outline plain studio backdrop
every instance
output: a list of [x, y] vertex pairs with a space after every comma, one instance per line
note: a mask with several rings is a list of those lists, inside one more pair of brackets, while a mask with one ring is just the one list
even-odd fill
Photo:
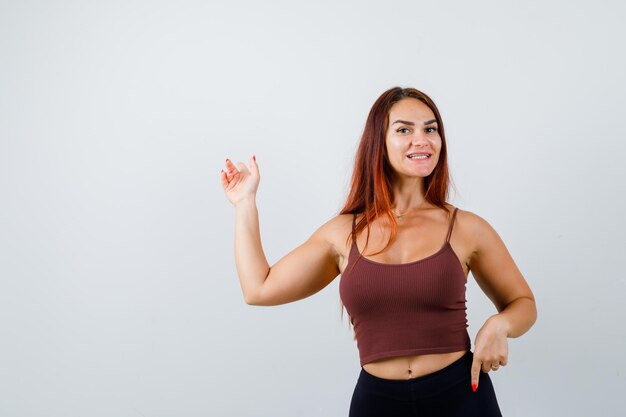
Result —
[[[625, 110], [624, 6], [618, 1], [297, 2], [113, 1], [10, 1], [0, 4], [0, 417], [113, 416], [346, 416], [360, 367], [357, 348], [346, 317], [341, 322], [338, 289], [340, 276], [320, 292], [301, 301], [269, 308], [245, 304], [234, 262], [234, 208], [225, 197], [219, 177], [225, 158], [246, 163], [256, 153], [261, 175], [257, 198], [263, 247], [270, 266], [307, 239], [323, 223], [337, 214], [346, 197], [357, 147], [370, 107], [382, 92], [394, 86], [415, 87], [429, 94], [440, 108], [447, 135], [452, 181], [450, 203], [482, 216], [498, 231], [537, 298], [538, 320], [525, 336], [509, 340], [509, 365], [490, 373], [505, 416], [619, 416], [626, 388], [625, 241]], [[497, 311], [470, 275], [467, 288], [469, 332], [472, 341], [485, 320]]]

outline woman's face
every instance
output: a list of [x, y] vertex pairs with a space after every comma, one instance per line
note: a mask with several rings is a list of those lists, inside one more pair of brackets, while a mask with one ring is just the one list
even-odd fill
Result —
[[[390, 109], [388, 127], [386, 134], [386, 147], [390, 163], [398, 175], [406, 177], [426, 177], [431, 174], [437, 164], [442, 144], [437, 122], [433, 112], [429, 107], [418, 99], [410, 98], [405, 98], [394, 104]], [[426, 158], [409, 158], [408, 155], [415, 153], [419, 154], [426, 153], [431, 155]]]

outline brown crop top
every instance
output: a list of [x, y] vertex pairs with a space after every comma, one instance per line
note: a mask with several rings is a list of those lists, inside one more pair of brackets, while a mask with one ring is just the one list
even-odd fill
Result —
[[[339, 283], [340, 296], [354, 327], [354, 335], [359, 353], [361, 366], [374, 360], [388, 357], [420, 354], [452, 352], [471, 349], [466, 312], [466, 281], [463, 268], [449, 241], [457, 210], [455, 206], [444, 245], [439, 251], [418, 261], [401, 264], [391, 264], [379, 263], [364, 257], [359, 253], [356, 242], [352, 243], [347, 265]], [[353, 231], [356, 218], [356, 213], [353, 219]]]

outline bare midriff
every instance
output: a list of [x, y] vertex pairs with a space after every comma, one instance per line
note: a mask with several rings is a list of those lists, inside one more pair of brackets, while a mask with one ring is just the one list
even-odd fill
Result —
[[444, 368], [462, 357], [468, 351], [466, 350], [456, 352], [405, 356], [386, 358], [374, 361], [363, 365], [363, 369], [367, 372], [375, 376], [386, 379], [397, 380], [403, 380], [415, 378], [429, 374]]

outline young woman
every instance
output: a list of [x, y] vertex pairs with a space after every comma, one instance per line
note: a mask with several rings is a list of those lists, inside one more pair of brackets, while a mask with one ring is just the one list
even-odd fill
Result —
[[[314, 295], [341, 274], [339, 288], [341, 301], [349, 315], [360, 356], [361, 370], [351, 400], [349, 417], [389, 416], [502, 416], [489, 373], [508, 363], [508, 338], [521, 336], [535, 323], [537, 314], [533, 294], [500, 237], [487, 221], [474, 213], [454, 207], [446, 202], [449, 180], [444, 126], [437, 107], [428, 95], [415, 89], [395, 87], [383, 93], [372, 106], [358, 149], [349, 197], [340, 213], [319, 227], [308, 240], [285, 256], [270, 268], [262, 249], [255, 198], [260, 178], [258, 164], [253, 156], [249, 168], [241, 162], [234, 164], [228, 159], [220, 178], [227, 198], [236, 207], [235, 246], [236, 268], [247, 304], [268, 306], [289, 303]], [[467, 329], [465, 289], [469, 270], [498, 312], [487, 319], [477, 333], [473, 353]]]

